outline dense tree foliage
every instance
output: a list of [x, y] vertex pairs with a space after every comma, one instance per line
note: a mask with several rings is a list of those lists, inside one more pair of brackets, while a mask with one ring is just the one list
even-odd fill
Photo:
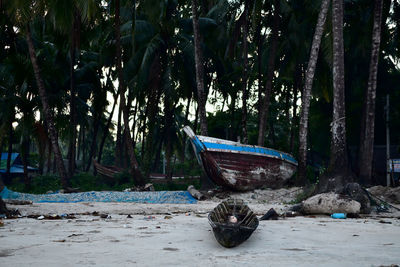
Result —
[[[30, 154], [37, 154], [37, 162], [41, 173], [57, 170], [64, 187], [68, 187], [70, 178], [74, 173], [90, 170], [93, 160], [130, 169], [133, 181], [139, 185], [153, 172], [159, 172], [164, 157], [167, 177], [180, 170], [175, 167], [193, 158], [180, 128], [189, 124], [196, 132], [216, 137], [271, 147], [294, 154], [299, 160], [299, 183], [305, 183], [311, 170], [319, 173], [326, 169], [331, 176], [339, 169], [362, 177], [362, 183], [378, 183], [372, 167], [374, 145], [384, 145], [386, 136], [384, 110], [386, 94], [390, 96], [390, 112], [391, 142], [398, 145], [400, 141], [400, 3], [389, 0], [323, 0], [319, 1], [281, 0], [178, 0], [90, 1], [30, 0], [12, 1], [2, 0], [0, 4], [0, 150], [4, 152], [20, 151], [26, 169]], [[26, 185], [31, 182], [26, 174]]]

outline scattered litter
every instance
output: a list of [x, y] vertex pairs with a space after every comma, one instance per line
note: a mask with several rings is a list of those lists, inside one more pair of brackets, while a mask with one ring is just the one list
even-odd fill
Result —
[[386, 224], [392, 224], [392, 222], [381, 220], [379, 220], [379, 223]]
[[81, 236], [84, 234], [72, 234], [67, 237], [70, 237]]
[[110, 215], [106, 214], [100, 214], [100, 218], [106, 219], [110, 219], [112, 217]]
[[14, 205], [31, 205], [33, 202], [29, 200], [19, 200], [11, 199], [9, 200], [5, 200], [3, 201], [7, 204]]
[[157, 217], [153, 216], [146, 216], [145, 215], [144, 220], [153, 220]]
[[4, 225], [4, 223], [1, 219], [0, 221], [0, 227], [3, 227]]
[[180, 249], [176, 248], [166, 247], [164, 248], [163, 249], [163, 250], [170, 251], [177, 251]]
[[302, 215], [298, 212], [294, 211], [287, 211], [289, 212], [285, 212], [283, 215], [283, 217], [293, 217], [300, 216]]
[[279, 216], [279, 215], [272, 207], [267, 213], [260, 218], [260, 220], [277, 220]]
[[347, 218], [347, 214], [345, 213], [334, 213], [330, 216], [334, 219], [345, 219]]
[[238, 222], [237, 217], [233, 215], [228, 217], [230, 218], [228, 219], [229, 223], [234, 223], [234, 224]]
[[37, 220], [43, 220], [45, 218], [42, 214], [41, 216], [37, 217]]
[[64, 239], [60, 239], [62, 240], [53, 240], [53, 242], [66, 242], [66, 240]]
[[204, 195], [199, 191], [192, 185], [188, 186], [187, 190], [191, 195], [193, 197], [198, 200], [202, 200], [206, 199], [205, 195]]
[[173, 217], [168, 215], [163, 218], [165, 219], [172, 219]]
[[186, 214], [185, 212], [185, 216], [190, 216], [191, 214], [187, 212]]

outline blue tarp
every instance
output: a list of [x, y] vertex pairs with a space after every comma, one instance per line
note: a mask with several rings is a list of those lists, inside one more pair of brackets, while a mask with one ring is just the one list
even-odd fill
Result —
[[[13, 174], [22, 174], [25, 172], [24, 171], [21, 158], [19, 153], [11, 153], [11, 160], [10, 173]], [[8, 153], [1, 153], [0, 162], [0, 174], [2, 173], [6, 173], [6, 169], [7, 163]], [[28, 172], [37, 171], [38, 171], [38, 168], [36, 168], [28, 166]]]
[[4, 199], [26, 200], [38, 203], [44, 203], [48, 202], [55, 203], [65, 203], [88, 202], [128, 202], [143, 203], [166, 204], [194, 204], [198, 201], [192, 197], [187, 191], [166, 191], [144, 192], [128, 192], [106, 191], [97, 191], [63, 194], [59, 193], [45, 194], [33, 194], [14, 192], [5, 187], [0, 193], [0, 197]]

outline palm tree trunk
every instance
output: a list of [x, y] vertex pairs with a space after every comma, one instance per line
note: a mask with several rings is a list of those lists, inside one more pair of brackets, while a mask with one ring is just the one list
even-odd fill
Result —
[[126, 104], [125, 96], [126, 88], [123, 76], [122, 67], [122, 50], [120, 40], [120, 0], [115, 0], [115, 7], [116, 8], [115, 15], [115, 20], [116, 42], [116, 65], [118, 76], [119, 83], [120, 101], [120, 105], [123, 112], [124, 130], [126, 144], [129, 157], [132, 177], [135, 184], [140, 185], [144, 184], [144, 180], [142, 174], [140, 173], [138, 163], [134, 151], [132, 139], [130, 134], [129, 119], [129, 108]]
[[333, 116], [331, 126], [331, 138], [330, 161], [327, 173], [321, 177], [317, 192], [340, 191], [344, 186], [350, 179], [347, 157], [346, 140], [345, 107], [345, 95], [344, 72], [344, 55], [343, 32], [343, 0], [332, 0], [332, 15], [333, 49], [333, 66], [332, 70], [333, 74]]
[[363, 118], [363, 127], [361, 127], [360, 140], [359, 162], [360, 180], [362, 184], [370, 184], [372, 181], [372, 166], [374, 146], [374, 133], [375, 111], [376, 88], [377, 82], [378, 65], [381, 36], [382, 12], [383, 4], [383, 0], [375, 0], [374, 15], [374, 21], [372, 35], [372, 45], [369, 72], [368, 85], [364, 103]]
[[122, 111], [121, 104], [119, 105], [118, 114], [117, 128], [116, 139], [115, 160], [115, 165], [121, 167], [122, 165], [122, 130], [121, 121]]
[[89, 155], [87, 165], [85, 171], [88, 172], [90, 168], [92, 161], [94, 155], [96, 150], [97, 144], [97, 139], [98, 131], [101, 117], [101, 113], [94, 118], [94, 120], [93, 133], [91, 146], [89, 151]]
[[76, 99], [75, 80], [74, 69], [76, 53], [76, 39], [77, 31], [76, 33], [77, 23], [77, 17], [75, 14], [76, 12], [74, 11], [74, 19], [72, 23], [71, 37], [70, 60], [70, 98], [71, 96], [70, 103], [70, 138], [68, 156], [69, 156], [68, 161], [68, 173], [71, 178], [75, 172], [75, 168], [76, 164], [75, 162], [76, 156], [76, 140], [77, 132], [76, 128], [77, 124], [76, 109]]
[[30, 57], [33, 68], [36, 81], [42, 105], [44, 116], [47, 122], [48, 129], [49, 131], [49, 135], [53, 149], [58, 172], [60, 176], [62, 186], [65, 190], [68, 186], [69, 178], [64, 165], [60, 148], [58, 142], [58, 137], [57, 132], [54, 125], [53, 116], [51, 112], [49, 107], [47, 95], [41, 75], [39, 67], [37, 61], [36, 54], [32, 39], [29, 25], [28, 24], [26, 36], [28, 43]]
[[100, 143], [98, 155], [97, 160], [100, 164], [101, 162], [102, 154], [105, 142], [106, 139], [109, 133], [109, 129], [111, 125], [112, 119], [115, 109], [118, 98], [118, 94], [117, 93], [114, 97], [114, 101], [112, 109], [108, 119], [105, 127], [103, 131], [104, 132]]
[[308, 138], [308, 127], [309, 113], [311, 93], [312, 87], [320, 46], [321, 40], [324, 30], [324, 25], [326, 20], [327, 14], [329, 8], [330, 0], [323, 0], [321, 6], [312, 43], [309, 60], [305, 77], [305, 83], [302, 95], [302, 102], [300, 119], [299, 132], [298, 172], [298, 176], [297, 178], [299, 183], [303, 184], [306, 180], [307, 144]]
[[298, 93], [302, 83], [302, 76], [301, 65], [297, 63], [294, 75], [293, 94], [293, 99], [292, 106], [293, 114], [291, 122], [291, 127], [290, 142], [289, 140], [290, 148], [289, 150], [292, 154], [294, 151], [295, 131], [297, 127], [298, 123], [297, 104], [298, 97]]
[[24, 178], [25, 189], [30, 189], [31, 183], [31, 181], [28, 172], [28, 161], [29, 153], [30, 141], [28, 136], [24, 136], [26, 137], [23, 137], [21, 153], [23, 166]]
[[338, 169], [347, 168], [346, 136], [345, 113], [345, 96], [344, 73], [344, 55], [343, 32], [343, 0], [333, 0], [332, 8], [333, 10], [332, 18], [333, 34], [333, 92], [334, 96], [333, 101], [333, 119], [331, 127], [332, 138], [331, 143], [331, 156], [330, 165], [331, 169]]
[[249, 0], [246, 0], [245, 3], [244, 16], [243, 31], [243, 65], [242, 88], [243, 93], [242, 104], [242, 142], [245, 144], [249, 143], [248, 142], [247, 125], [247, 104], [248, 92], [247, 88], [248, 72], [247, 67], [248, 69], [248, 45], [247, 41], [248, 33], [248, 18]]
[[196, 78], [197, 88], [198, 104], [199, 108], [200, 128], [201, 135], [208, 136], [208, 130], [206, 114], [206, 99], [207, 97], [205, 92], [204, 83], [204, 70], [202, 53], [201, 46], [201, 39], [199, 30], [198, 17], [197, 11], [198, 5], [197, 0], [192, 0], [192, 16], [193, 26], [194, 40], [195, 60]]
[[278, 35], [280, 19], [279, 15], [280, 11], [280, 5], [279, 0], [275, 0], [274, 3], [275, 8], [274, 15], [272, 30], [272, 34], [271, 49], [268, 60], [268, 65], [266, 81], [265, 88], [265, 95], [262, 101], [261, 108], [261, 112], [259, 116], [259, 127], [258, 140], [257, 142], [260, 147], [264, 145], [265, 138], [266, 122], [270, 103], [270, 99], [272, 91], [272, 83], [274, 75], [275, 65], [276, 52], [278, 43]]

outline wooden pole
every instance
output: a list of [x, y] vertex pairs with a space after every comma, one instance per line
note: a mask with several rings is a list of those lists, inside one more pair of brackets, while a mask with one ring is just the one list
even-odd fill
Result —
[[386, 99], [386, 139], [386, 157], [387, 175], [387, 187], [391, 186], [390, 185], [390, 170], [389, 166], [390, 152], [390, 144], [389, 125], [389, 94], [387, 94]]

